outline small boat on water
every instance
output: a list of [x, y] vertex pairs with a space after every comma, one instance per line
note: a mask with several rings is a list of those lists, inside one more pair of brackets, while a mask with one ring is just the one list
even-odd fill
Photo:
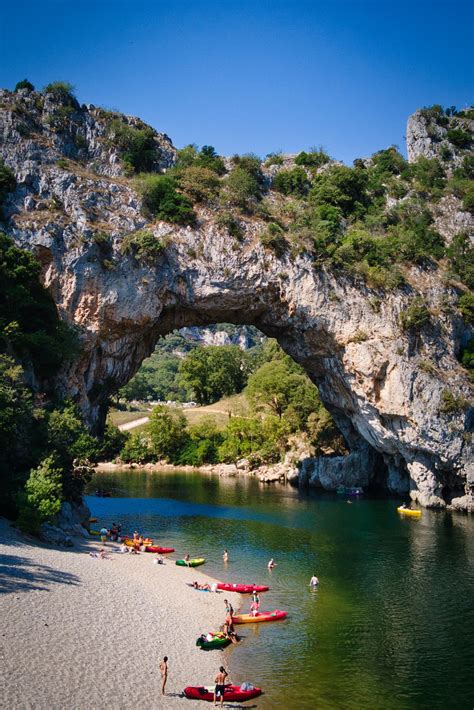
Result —
[[233, 616], [232, 619], [233, 623], [238, 624], [251, 623], [255, 623], [268, 622], [272, 621], [281, 620], [287, 617], [287, 611], [275, 610], [272, 612], [258, 612], [254, 615], [255, 614], [242, 614]]
[[205, 563], [205, 558], [193, 558], [195, 559], [191, 559], [188, 561], [183, 560], [185, 559], [176, 560], [176, 565], [180, 566], [191, 567], [196, 567], [201, 565]]
[[422, 514], [421, 510], [419, 510], [408, 508], [402, 506], [398, 506], [397, 509], [398, 513], [409, 517], [420, 518]]
[[[242, 690], [241, 686], [229, 685], [225, 685], [223, 701], [226, 702], [243, 702], [257, 697], [262, 694], [261, 688], [252, 687], [250, 690]], [[214, 698], [214, 690], [215, 686], [190, 686], [185, 688], [184, 693], [187, 698], [203, 700], [212, 702]]]
[[264, 585], [237, 584], [226, 583], [217, 583], [217, 589], [229, 592], [235, 592], [243, 594], [250, 594], [254, 592], [264, 592], [269, 590], [269, 587]]
[[157, 546], [147, 545], [145, 547], [145, 552], [155, 553], [162, 554], [168, 554], [173, 552], [176, 550], [173, 548]]
[[224, 648], [232, 642], [225, 634], [221, 632], [211, 633], [202, 636], [198, 638], [195, 645], [204, 650], [210, 650], [215, 649]]

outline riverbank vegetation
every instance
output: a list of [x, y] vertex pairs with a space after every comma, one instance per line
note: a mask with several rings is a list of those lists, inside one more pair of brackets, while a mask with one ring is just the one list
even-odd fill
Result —
[[123, 437], [115, 428], [109, 427], [102, 442], [89, 434], [76, 406], [70, 402], [62, 400], [49, 384], [55, 374], [76, 357], [80, 347], [79, 334], [60, 320], [52, 298], [39, 282], [40, 264], [30, 253], [16, 247], [10, 238], [0, 233], [0, 513], [18, 519], [22, 528], [36, 533], [41, 522], [48, 520], [57, 512], [63, 500], [79, 501], [89, 470], [81, 461], [94, 461], [115, 455], [123, 444]]
[[[200, 416], [199, 409], [182, 410], [178, 405], [158, 405], [151, 412], [149, 424], [130, 434], [120, 454], [120, 459], [126, 462], [146, 463], [162, 460], [178, 465], [202, 465], [208, 463], [232, 462], [245, 457], [254, 465], [278, 462], [290, 447], [294, 436], [302, 436], [319, 452], [345, 452], [344, 443], [333, 420], [322, 404], [317, 390], [302, 369], [270, 339], [246, 352], [235, 346], [222, 346], [194, 347], [179, 361], [175, 375], [182, 390], [204, 406], [216, 401], [218, 418], [206, 407], [207, 416]], [[143, 385], [148, 375], [146, 371], [139, 376]], [[220, 399], [235, 393], [241, 393], [238, 398]], [[152, 371], [156, 388], [157, 368]], [[163, 374], [167, 382], [167, 370]]]

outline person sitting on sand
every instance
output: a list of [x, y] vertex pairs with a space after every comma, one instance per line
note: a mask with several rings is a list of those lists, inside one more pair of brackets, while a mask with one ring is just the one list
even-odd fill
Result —
[[228, 551], [224, 549], [223, 558], [224, 563], [227, 563], [229, 559]]
[[162, 555], [158, 554], [157, 554], [153, 561], [155, 565], [156, 564], [160, 564], [163, 565], [164, 563], [164, 559]]
[[119, 549], [120, 549], [120, 553], [128, 553], [131, 548], [129, 548], [123, 541], [122, 543]]
[[272, 569], [277, 566], [272, 557], [268, 563], [267, 567], [269, 568], [267, 569]]
[[220, 704], [222, 708], [223, 704], [226, 680], [228, 676], [227, 672], [223, 666], [221, 666], [217, 675], [215, 679], [215, 686], [213, 702], [214, 700], [214, 707], [216, 704], [216, 699], [220, 698]]
[[310, 585], [311, 587], [315, 587], [319, 585], [319, 581], [317, 577], [318, 576], [313, 575], [310, 581]]
[[169, 657], [165, 656], [159, 666], [161, 674], [162, 682], [162, 695], [165, 695], [165, 688], [167, 680], [168, 672], [168, 658]]

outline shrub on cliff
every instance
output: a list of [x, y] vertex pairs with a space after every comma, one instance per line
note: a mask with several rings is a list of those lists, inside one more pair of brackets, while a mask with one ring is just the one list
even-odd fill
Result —
[[465, 131], [460, 128], [452, 128], [447, 131], [447, 138], [451, 144], [460, 149], [469, 149], [472, 143], [473, 139], [471, 134]]
[[309, 194], [309, 200], [312, 205], [317, 206], [327, 204], [339, 208], [345, 216], [356, 214], [360, 215], [364, 213], [368, 200], [366, 190], [368, 178], [366, 170], [359, 168], [349, 168], [345, 166], [333, 166], [324, 173], [315, 177], [312, 189]]
[[123, 162], [131, 173], [147, 172], [151, 170], [157, 158], [158, 151], [153, 129], [144, 125], [141, 129], [128, 124], [119, 119], [115, 119], [110, 123], [109, 130], [109, 138], [112, 143], [119, 148]]
[[459, 297], [458, 306], [463, 316], [464, 320], [468, 323], [474, 323], [474, 293], [468, 292]]
[[430, 322], [430, 313], [426, 305], [421, 297], [415, 297], [410, 305], [405, 310], [400, 313], [399, 322], [402, 329], [405, 332], [417, 333]]
[[287, 250], [289, 245], [285, 237], [284, 231], [278, 224], [271, 222], [265, 231], [260, 234], [260, 241], [263, 246], [273, 251], [278, 257], [282, 257]]
[[217, 196], [221, 182], [215, 172], [208, 168], [196, 166], [190, 166], [181, 171], [177, 179], [180, 189], [184, 195], [194, 202], [208, 202]]
[[1, 216], [1, 209], [7, 195], [15, 189], [17, 184], [15, 176], [12, 170], [6, 165], [2, 159], [0, 159], [0, 218]]
[[74, 87], [70, 82], [57, 81], [47, 84], [43, 89], [43, 93], [52, 95], [56, 101], [66, 104], [72, 104], [76, 102], [76, 99], [74, 93]]
[[291, 170], [283, 170], [278, 173], [273, 180], [272, 185], [273, 189], [285, 195], [303, 196], [307, 194], [310, 186], [310, 183], [304, 169], [298, 167]]
[[25, 79], [20, 81], [15, 85], [14, 92], [18, 92], [19, 90], [26, 89], [29, 91], [34, 91], [34, 85], [25, 78]]
[[450, 261], [450, 266], [455, 275], [470, 288], [474, 290], [474, 248], [472, 247], [470, 238], [468, 234], [464, 232], [455, 235], [446, 251], [448, 257]]
[[185, 225], [189, 225], [195, 223], [195, 215], [190, 200], [186, 197], [178, 192], [176, 188], [176, 182], [173, 177], [165, 175], [156, 175], [140, 175], [137, 179], [137, 183], [143, 199], [143, 208], [146, 215], [152, 217], [165, 221]]
[[177, 151], [177, 158], [175, 167], [179, 172], [182, 168], [193, 167], [199, 167], [208, 169], [220, 176], [225, 174], [226, 170], [224, 162], [221, 157], [217, 155], [214, 147], [205, 145], [199, 150], [195, 144], [190, 144]]
[[312, 168], [316, 168], [320, 167], [324, 165], [330, 161], [330, 157], [326, 151], [321, 147], [319, 148], [312, 149], [308, 152], [302, 151], [296, 157], [294, 161], [296, 165]]
[[231, 204], [244, 209], [249, 210], [252, 204], [260, 195], [260, 188], [257, 179], [248, 171], [240, 167], [236, 167], [230, 172], [225, 181], [225, 189], [224, 193], [225, 197]]
[[165, 247], [165, 242], [156, 237], [153, 233], [145, 230], [141, 230], [125, 236], [121, 244], [121, 250], [122, 254], [130, 254], [134, 256], [139, 260], [142, 260], [152, 264], [156, 261], [157, 257], [162, 253]]

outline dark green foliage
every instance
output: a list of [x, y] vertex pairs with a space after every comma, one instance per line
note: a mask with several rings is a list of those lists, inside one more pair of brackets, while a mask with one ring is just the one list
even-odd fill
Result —
[[315, 206], [330, 205], [339, 208], [344, 216], [359, 215], [364, 213], [367, 202], [366, 188], [368, 180], [367, 171], [361, 168], [350, 168], [343, 166], [333, 166], [324, 173], [315, 177], [309, 196], [310, 203]]
[[142, 260], [153, 265], [165, 247], [163, 241], [158, 238], [151, 232], [143, 230], [129, 234], [124, 238], [121, 245], [121, 252], [124, 254], [132, 254], [138, 260]]
[[43, 93], [48, 94], [52, 94], [55, 100], [66, 105], [72, 105], [77, 103], [74, 94], [74, 86], [68, 82], [56, 81], [44, 86]]
[[16, 247], [10, 238], [0, 232], [0, 352], [14, 353], [17, 357], [30, 361], [37, 375], [44, 377], [53, 375], [64, 360], [70, 359], [77, 353], [77, 340], [72, 330], [59, 320], [56, 307], [50, 295], [39, 282], [40, 265], [31, 254]]
[[411, 167], [411, 170], [415, 180], [415, 186], [418, 190], [425, 191], [431, 191], [435, 196], [439, 196], [436, 191], [441, 191], [445, 185], [445, 176], [444, 169], [437, 158], [428, 159], [421, 155]]
[[472, 143], [472, 135], [463, 130], [459, 128], [452, 128], [447, 131], [447, 138], [449, 142], [459, 149], [469, 149]]
[[217, 218], [217, 222], [220, 227], [226, 229], [229, 235], [240, 241], [244, 238], [244, 230], [241, 223], [232, 213], [228, 212], [220, 212]]
[[128, 166], [130, 172], [135, 173], [151, 171], [159, 155], [159, 150], [155, 141], [155, 134], [153, 129], [143, 124], [143, 127], [139, 128], [125, 123], [119, 119], [116, 119], [111, 122], [109, 129], [109, 137], [112, 143], [120, 149], [123, 162]]
[[187, 422], [183, 413], [179, 410], [162, 406], [155, 407], [150, 417], [150, 421], [147, 427], [147, 433], [149, 437], [151, 450], [155, 458], [168, 460], [174, 462], [177, 452], [183, 448], [187, 440]]
[[472, 184], [467, 185], [462, 199], [463, 209], [473, 214], [474, 214], [474, 184], [470, 183]]
[[372, 157], [373, 168], [380, 174], [386, 175], [388, 174], [395, 175], [399, 175], [408, 169], [408, 163], [395, 146], [391, 146], [390, 148], [378, 151]]
[[177, 151], [177, 158], [175, 166], [178, 171], [182, 168], [191, 167], [201, 167], [212, 171], [221, 177], [226, 171], [224, 161], [217, 154], [215, 150], [212, 146], [203, 146], [200, 151], [196, 145], [191, 144]]
[[309, 191], [310, 183], [304, 169], [298, 167], [291, 170], [283, 170], [278, 173], [273, 180], [272, 188], [285, 195], [304, 196]]
[[180, 359], [176, 356], [157, 350], [151, 357], [144, 361], [139, 371], [120, 391], [120, 396], [129, 401], [137, 400], [144, 401], [148, 400], [163, 401], [181, 399], [181, 394], [177, 376], [179, 369]]
[[231, 204], [244, 209], [249, 210], [253, 202], [260, 197], [260, 188], [257, 179], [250, 173], [246, 170], [240, 167], [235, 167], [227, 177], [225, 183], [225, 194], [228, 200]]
[[154, 217], [172, 223], [187, 225], [195, 223], [195, 216], [192, 205], [189, 199], [177, 192], [175, 178], [165, 175], [141, 175], [138, 179], [138, 185], [142, 195], [143, 201], [143, 207], [147, 216]]
[[265, 161], [265, 167], [269, 167], [273, 165], [283, 165], [284, 161], [282, 154], [279, 152], [274, 152], [276, 153], [271, 153], [267, 154]]
[[469, 288], [474, 289], [474, 252], [469, 235], [466, 233], [460, 233], [455, 235], [447, 249], [447, 255], [450, 261], [450, 266], [453, 271]]
[[463, 316], [464, 320], [468, 323], [474, 323], [474, 292], [467, 292], [460, 297], [458, 302], [458, 306]]
[[470, 108], [463, 111], [458, 112], [457, 115], [460, 118], [466, 118], [472, 120], [474, 120], [474, 109]]
[[199, 424], [189, 427], [187, 440], [179, 454], [177, 463], [181, 465], [188, 465], [199, 466], [208, 463], [217, 463], [219, 460], [218, 455], [218, 451], [223, 441], [224, 436], [218, 429], [213, 419], [203, 419]]
[[324, 165], [330, 161], [330, 157], [322, 147], [318, 149], [314, 149], [307, 152], [303, 151], [298, 154], [295, 159], [295, 164], [301, 166], [312, 168], [316, 168], [320, 167]]
[[0, 215], [1, 213], [1, 209], [7, 195], [11, 192], [15, 190], [16, 186], [16, 179], [14, 174], [12, 170], [0, 159]]
[[263, 246], [273, 251], [278, 257], [282, 257], [287, 250], [289, 245], [285, 237], [284, 230], [277, 224], [272, 222], [269, 223], [267, 228], [260, 236], [260, 240]]
[[232, 158], [232, 163], [234, 167], [243, 170], [253, 177], [259, 186], [263, 181], [263, 174], [261, 168], [261, 160], [255, 154], [246, 154], [244, 155], [234, 155]]
[[34, 85], [25, 78], [25, 79], [18, 82], [15, 86], [14, 91], [16, 92], [22, 89], [26, 89], [29, 91], [34, 91]]
[[193, 397], [199, 404], [209, 404], [223, 397], [240, 392], [246, 384], [245, 357], [239, 347], [232, 346], [212, 346], [195, 349], [188, 354], [181, 364], [180, 369], [182, 383], [193, 393]]
[[474, 338], [471, 338], [468, 342], [465, 347], [462, 351], [460, 360], [463, 366], [467, 369], [472, 373], [474, 372]]
[[404, 332], [417, 333], [424, 327], [430, 323], [430, 313], [426, 305], [421, 297], [415, 297], [407, 308], [401, 312], [399, 318], [400, 326]]

